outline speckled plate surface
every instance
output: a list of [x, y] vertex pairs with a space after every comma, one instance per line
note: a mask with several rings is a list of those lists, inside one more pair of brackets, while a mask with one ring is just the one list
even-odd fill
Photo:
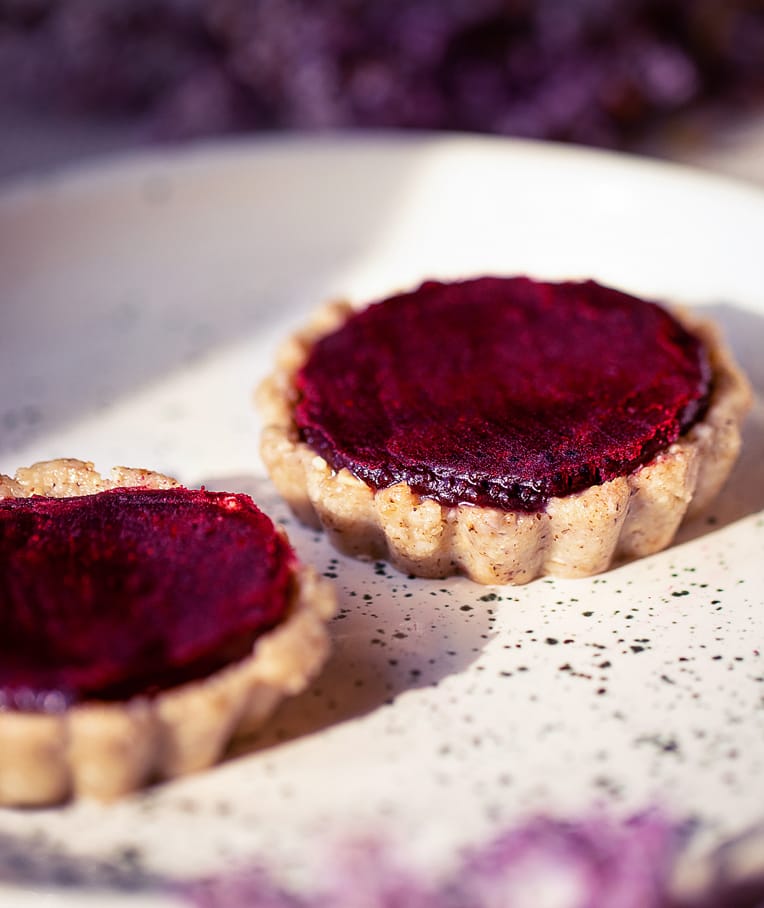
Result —
[[682, 169], [593, 152], [498, 140], [372, 137], [239, 143], [149, 154], [7, 187], [0, 198], [0, 344], [0, 471], [59, 455], [94, 459], [99, 469], [121, 463], [166, 471], [189, 483], [249, 493], [288, 529], [300, 555], [336, 579], [341, 597], [334, 658], [315, 687], [280, 710], [266, 733], [243, 744], [217, 769], [105, 807], [87, 803], [37, 812], [0, 811], [0, 903], [11, 905], [170, 905], [152, 891], [155, 881], [217, 871], [253, 856], [299, 878], [331, 842], [375, 834], [403, 844], [413, 861], [447, 862], [457, 849], [535, 812], [574, 817], [600, 806], [619, 817], [658, 804], [672, 819], [698, 821], [692, 849], [699, 856], [764, 819], [764, 410], [759, 398], [746, 427], [744, 454], [725, 492], [706, 518], [685, 527], [670, 550], [586, 581], [542, 580], [521, 588], [483, 588], [463, 580], [413, 581], [382, 564], [360, 564], [333, 553], [322, 536], [298, 528], [274, 495], [257, 456], [258, 421], [251, 405], [252, 389], [270, 367], [275, 345], [330, 295], [369, 299], [428, 277], [521, 272], [552, 278], [591, 276], [644, 295], [703, 307], [720, 321], [759, 394], [764, 388], [764, 195], [757, 190]]

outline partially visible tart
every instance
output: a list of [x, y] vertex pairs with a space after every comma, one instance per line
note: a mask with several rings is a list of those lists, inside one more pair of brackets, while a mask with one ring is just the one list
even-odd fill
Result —
[[337, 546], [349, 554], [388, 559], [403, 571], [432, 578], [461, 573], [483, 583], [525, 583], [540, 575], [587, 576], [604, 570], [616, 559], [653, 554], [671, 542], [682, 519], [705, 508], [724, 483], [739, 452], [741, 423], [750, 405], [750, 388], [712, 323], [589, 281], [558, 283], [488, 277], [451, 283], [431, 282], [358, 310], [345, 303], [331, 304], [281, 349], [275, 372], [262, 384], [257, 397], [266, 422], [261, 453], [275, 485], [303, 522], [324, 526]]
[[150, 471], [115, 468], [110, 478], [100, 476], [90, 463], [59, 459], [19, 470], [14, 478], [0, 475], [0, 755], [0, 805], [54, 804], [76, 794], [111, 800], [156, 779], [168, 779], [213, 765], [234, 736], [257, 729], [284, 696], [299, 692], [320, 669], [329, 651], [326, 625], [336, 606], [332, 587], [297, 560], [284, 534], [244, 495], [185, 489], [172, 479]]

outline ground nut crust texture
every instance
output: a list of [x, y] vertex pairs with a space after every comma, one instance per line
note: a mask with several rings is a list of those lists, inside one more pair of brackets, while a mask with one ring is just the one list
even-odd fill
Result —
[[256, 396], [264, 421], [261, 454], [276, 487], [303, 523], [324, 527], [336, 547], [351, 555], [388, 559], [400, 570], [424, 577], [442, 577], [461, 573], [483, 584], [521, 584], [543, 575], [584, 577], [606, 570], [614, 561], [653, 554], [670, 544], [683, 518], [703, 510], [720, 490], [736, 460], [740, 445], [740, 427], [751, 401], [750, 388], [713, 324], [680, 310], [672, 313], [703, 345], [711, 371], [710, 392], [703, 417], [642, 466], [572, 494], [550, 497], [542, 509], [531, 511], [461, 503], [445, 504], [420, 494], [404, 481], [375, 489], [345, 468], [335, 469], [303, 440], [294, 418], [299, 401], [298, 376], [316, 342], [339, 328], [356, 310], [348, 303], [333, 303], [321, 309], [303, 331], [288, 339], [279, 352], [276, 369], [261, 385]]
[[[298, 693], [319, 670], [329, 651], [326, 624], [336, 609], [333, 587], [290, 557], [287, 564], [290, 574], [278, 623], [263, 631], [245, 653], [223, 667], [179, 684], [174, 677], [169, 684], [135, 695], [127, 691], [124, 699], [101, 697], [85, 688], [68, 704], [64, 695], [52, 702], [30, 704], [28, 710], [7, 702], [0, 710], [0, 805], [46, 805], [81, 795], [111, 800], [152, 781], [170, 778], [208, 767], [220, 759], [231, 738], [257, 729], [284, 696]], [[101, 477], [90, 464], [75, 460], [56, 460], [19, 470], [14, 478], [0, 475], [0, 499], [17, 499], [38, 496], [54, 499], [94, 495], [103, 492], [118, 496], [121, 490], [176, 490], [176, 494], [200, 494], [181, 489], [173, 479], [149, 471], [115, 468], [110, 477]], [[278, 543], [289, 549], [285, 538], [277, 534]]]

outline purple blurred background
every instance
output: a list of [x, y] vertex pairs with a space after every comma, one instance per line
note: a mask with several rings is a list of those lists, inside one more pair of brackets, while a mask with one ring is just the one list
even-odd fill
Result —
[[152, 138], [181, 138], [249, 130], [390, 127], [469, 130], [627, 148], [686, 112], [711, 111], [711, 117], [745, 114], [764, 105], [764, 0], [248, 0], [0, 0], [0, 100], [5, 108], [62, 117], [128, 121]]

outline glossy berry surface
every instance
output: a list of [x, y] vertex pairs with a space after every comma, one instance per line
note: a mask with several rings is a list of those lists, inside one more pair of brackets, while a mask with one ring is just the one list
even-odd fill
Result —
[[156, 490], [129, 488], [80, 497], [4, 499], [0, 503], [0, 704], [7, 708], [55, 710], [76, 701], [92, 699], [113, 700], [153, 692], [204, 676], [248, 655], [258, 635], [279, 622], [289, 601], [293, 559], [291, 549], [269, 520], [247, 496], [184, 489]]
[[353, 315], [340, 329], [318, 341], [297, 377], [298, 398], [294, 416], [301, 438], [336, 469], [344, 467], [376, 489], [405, 481], [417, 492], [447, 505], [465, 503], [531, 512], [543, 509], [551, 497], [568, 495], [635, 470], [671, 444], [704, 412], [710, 388], [710, 371], [702, 344], [662, 307], [592, 282], [552, 284], [521, 278], [488, 277], [453, 283], [427, 282], [414, 291], [394, 296]]

